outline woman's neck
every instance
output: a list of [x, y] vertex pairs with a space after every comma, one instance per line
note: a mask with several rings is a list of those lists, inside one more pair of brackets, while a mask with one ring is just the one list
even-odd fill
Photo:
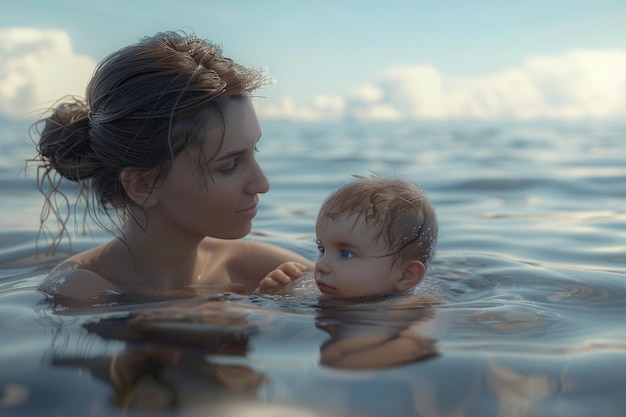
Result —
[[137, 276], [137, 285], [143, 286], [147, 285], [157, 288], [176, 289], [195, 284], [198, 264], [198, 248], [203, 237], [184, 235], [167, 231], [162, 228], [152, 228], [159, 233], [151, 232], [149, 228], [145, 231], [134, 224], [126, 227], [124, 235], [124, 241], [118, 241], [117, 246], [122, 245], [128, 254], [129, 267]]

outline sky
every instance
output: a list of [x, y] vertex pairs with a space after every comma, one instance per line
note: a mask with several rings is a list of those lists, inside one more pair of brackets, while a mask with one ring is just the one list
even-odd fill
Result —
[[365, 120], [460, 120], [597, 119], [624, 120], [626, 114], [626, 0], [531, 0], [519, 1], [485, 0], [380, 0], [238, 0], [132, 0], [23, 0], [5, 5], [0, 16], [0, 118], [37, 118], [41, 111], [66, 94], [81, 95], [96, 63], [111, 52], [160, 31], [183, 30], [223, 45], [224, 55], [245, 66], [266, 68], [275, 82], [257, 93], [264, 97], [254, 101], [260, 118], [317, 121], [350, 119]]

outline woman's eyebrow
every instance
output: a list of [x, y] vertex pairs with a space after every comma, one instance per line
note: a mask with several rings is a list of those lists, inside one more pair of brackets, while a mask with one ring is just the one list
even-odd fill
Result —
[[240, 155], [246, 152], [248, 150], [246, 149], [239, 149], [237, 150], [233, 150], [228, 152], [216, 159], [215, 158], [215, 162], [231, 159]]
[[[238, 149], [230, 151], [219, 157], [214, 160], [216, 162], [231, 159], [240, 155], [246, 152], [248, 150], [244, 148], [245, 149]], [[255, 143], [257, 143], [261, 140], [261, 132]]]

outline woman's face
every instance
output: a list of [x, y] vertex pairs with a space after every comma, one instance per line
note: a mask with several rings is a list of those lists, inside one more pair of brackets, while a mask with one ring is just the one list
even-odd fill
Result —
[[224, 123], [210, 129], [201, 147], [190, 146], [176, 157], [166, 179], [154, 191], [158, 202], [150, 213], [150, 225], [157, 215], [170, 227], [174, 227], [185, 233], [201, 237], [208, 236], [225, 239], [234, 239], [243, 237], [251, 231], [251, 219], [257, 214], [258, 194], [268, 192], [269, 182], [255, 159], [256, 147], [261, 135], [261, 130], [250, 98], [234, 98], [228, 100], [223, 107]]

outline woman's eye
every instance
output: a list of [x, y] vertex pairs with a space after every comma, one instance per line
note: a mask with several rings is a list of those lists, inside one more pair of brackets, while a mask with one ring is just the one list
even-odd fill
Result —
[[339, 255], [343, 258], [345, 259], [349, 259], [353, 257], [354, 256], [353, 253], [347, 250], [342, 249], [342, 250], [339, 251]]
[[222, 169], [221, 172], [227, 174], [236, 171], [239, 166], [239, 162], [237, 160], [233, 160], [231, 164], [228, 166]]

